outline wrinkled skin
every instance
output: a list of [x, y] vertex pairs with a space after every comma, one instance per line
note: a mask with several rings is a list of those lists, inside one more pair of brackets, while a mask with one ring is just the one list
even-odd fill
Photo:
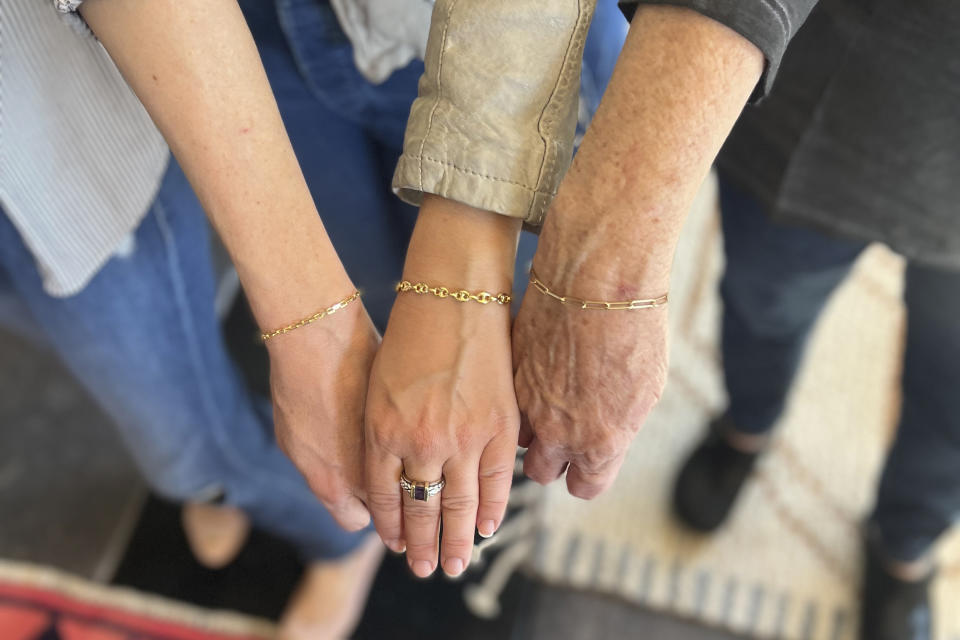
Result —
[[524, 300], [513, 330], [513, 355], [517, 398], [523, 418], [519, 445], [528, 447], [523, 469], [528, 477], [545, 485], [565, 474], [570, 494], [587, 500], [596, 497], [614, 482], [630, 444], [661, 395], [667, 375], [667, 308], [627, 311], [594, 311], [563, 305], [531, 288]]

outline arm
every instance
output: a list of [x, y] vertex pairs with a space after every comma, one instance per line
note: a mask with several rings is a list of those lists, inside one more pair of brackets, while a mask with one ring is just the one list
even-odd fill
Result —
[[[486, 0], [482, 2], [437, 1], [434, 11], [420, 96], [414, 104], [394, 185], [402, 197], [422, 206], [408, 254], [403, 278], [474, 291], [510, 292], [520, 220], [544, 212], [571, 154], [583, 43], [595, 0]], [[408, 562], [418, 576], [428, 576], [437, 566], [439, 521], [442, 509], [444, 535], [439, 559], [447, 574], [459, 575], [470, 560], [475, 530], [489, 537], [502, 521], [511, 483], [519, 421], [511, 370], [509, 308], [400, 294], [372, 373], [366, 419], [369, 502], [377, 530], [395, 551], [407, 547]], [[414, 479], [434, 480], [446, 476], [443, 503], [417, 503], [397, 495], [396, 484], [402, 468]]]
[[[642, 7], [637, 11], [625, 49], [596, 118], [552, 206], [534, 262], [538, 274], [555, 290], [582, 298], [598, 300], [653, 298], [668, 290], [671, 262], [683, 219], [716, 154], [762, 74], [764, 59], [761, 50], [733, 30], [690, 10], [672, 7]], [[514, 329], [514, 354], [518, 400], [530, 428], [523, 433], [521, 443], [529, 446], [524, 469], [534, 479], [548, 483], [561, 475], [569, 462], [567, 485], [574, 495], [593, 498], [613, 481], [631, 440], [660, 396], [667, 373], [665, 308], [631, 311], [586, 311], [559, 304], [534, 290], [526, 296]]]
[[[231, 0], [87, 0], [80, 9], [168, 141], [233, 258], [259, 325], [267, 331], [303, 318], [348, 296], [354, 289], [325, 232], [289, 142], [254, 43], [237, 4]], [[360, 499], [360, 421], [368, 371], [378, 339], [361, 305], [356, 303], [324, 320], [268, 342], [278, 438], [336, 518], [348, 528], [362, 528], [369, 519]]]
[[[441, 566], [448, 575], [460, 575], [471, 559], [475, 531], [491, 536], [503, 518], [511, 484], [520, 418], [512, 383], [509, 304], [464, 302], [411, 293], [399, 294], [372, 373], [367, 406], [367, 481], [370, 506], [376, 528], [388, 545], [399, 552], [406, 546], [408, 563], [415, 574], [423, 578], [435, 571], [439, 549]], [[422, 203], [402, 276], [406, 280], [477, 292], [510, 293], [520, 221], [430, 196]], [[430, 482], [444, 476], [446, 483], [442, 499], [419, 503], [397, 493], [397, 480], [402, 470], [411, 478]], [[441, 511], [443, 522], [442, 550], [437, 548]]]

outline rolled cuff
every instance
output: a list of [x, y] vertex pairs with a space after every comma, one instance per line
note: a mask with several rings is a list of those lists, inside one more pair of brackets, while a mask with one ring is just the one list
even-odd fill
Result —
[[426, 192], [539, 225], [572, 159], [583, 49], [596, 0], [487, 0], [479, 2], [436, 1], [419, 95], [412, 107], [401, 158], [392, 182], [395, 192], [408, 203], [419, 204]]
[[753, 102], [760, 100], [772, 89], [782, 58], [789, 43], [818, 0], [621, 0], [620, 5], [629, 20], [640, 4], [677, 6], [691, 9], [723, 24], [741, 35], [760, 49], [766, 60], [764, 72], [751, 98]]

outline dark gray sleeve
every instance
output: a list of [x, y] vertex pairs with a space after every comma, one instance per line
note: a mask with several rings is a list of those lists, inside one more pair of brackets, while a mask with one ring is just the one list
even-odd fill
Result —
[[742, 35], [758, 47], [765, 54], [766, 64], [764, 73], [751, 100], [760, 99], [769, 92], [787, 46], [816, 4], [818, 0], [621, 0], [620, 5], [627, 17], [631, 19], [639, 4], [680, 6], [692, 9], [725, 25]]

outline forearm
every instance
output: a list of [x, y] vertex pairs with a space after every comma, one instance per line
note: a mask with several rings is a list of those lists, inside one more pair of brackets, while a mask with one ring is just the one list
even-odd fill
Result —
[[712, 162], [754, 88], [763, 68], [763, 55], [753, 44], [719, 23], [687, 9], [668, 7], [641, 7], [636, 13], [628, 40], [600, 108], [548, 215], [535, 263], [549, 283], [569, 294], [594, 299], [630, 299], [656, 296], [667, 289], [673, 253], [683, 220]]
[[259, 322], [265, 329], [289, 322], [349, 293], [350, 284], [322, 225], [288, 139], [254, 43], [235, 0], [89, 0], [82, 5], [83, 16], [94, 30], [164, 135], [233, 257]]
[[436, 196], [427, 195], [424, 200], [410, 244], [403, 278], [410, 280], [416, 279], [453, 288], [471, 290], [485, 289], [491, 293], [510, 292], [520, 224], [519, 220], [481, 210]]

